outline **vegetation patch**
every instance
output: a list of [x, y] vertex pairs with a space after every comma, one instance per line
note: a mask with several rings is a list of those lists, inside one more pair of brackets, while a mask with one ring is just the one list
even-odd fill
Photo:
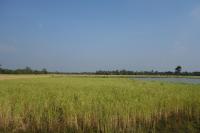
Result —
[[0, 80], [0, 126], [1, 132], [31, 132], [38, 133], [83, 132], [160, 132], [200, 132], [200, 85], [184, 84], [177, 84], [143, 81], [131, 80], [124, 78], [87, 77], [63, 76], [53, 76], [44, 78], [42, 77], [24, 79], [6, 80]]

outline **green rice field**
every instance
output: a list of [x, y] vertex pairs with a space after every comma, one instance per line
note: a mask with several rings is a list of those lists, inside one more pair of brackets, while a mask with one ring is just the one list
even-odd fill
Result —
[[166, 133], [170, 132], [183, 133], [196, 133], [200, 132], [200, 84], [169, 83], [153, 81], [145, 81], [135, 80], [127, 78], [114, 77], [66, 76], [58, 76], [51, 75], [47, 76], [38, 76], [18, 78], [7, 78], [0, 80], [0, 132], [5, 133], [73, 133], [119, 133], [131, 132], [142, 133]]

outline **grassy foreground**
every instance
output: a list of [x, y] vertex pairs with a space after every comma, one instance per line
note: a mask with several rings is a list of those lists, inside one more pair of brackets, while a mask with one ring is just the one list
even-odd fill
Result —
[[159, 82], [141, 81], [132, 80], [124, 78], [80, 77], [70, 76], [66, 77], [52, 76], [50, 77], [43, 77], [23, 79], [0, 80], [0, 132], [42, 132], [40, 133], [50, 132], [54, 133], [59, 132], [200, 132], [200, 85], [178, 84], [163, 83]]

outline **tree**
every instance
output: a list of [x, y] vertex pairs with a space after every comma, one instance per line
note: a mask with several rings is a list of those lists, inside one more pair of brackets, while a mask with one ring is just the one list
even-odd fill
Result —
[[0, 63], [0, 73], [2, 73], [1, 65], [2, 66]]
[[32, 74], [32, 69], [31, 68], [27, 66], [27, 67], [21, 70], [22, 72], [23, 73], [28, 74]]
[[46, 68], [43, 68], [42, 71], [43, 74], [47, 74], [48, 72]]
[[181, 66], [177, 66], [175, 69], [175, 74], [180, 74], [182, 70], [182, 67]]

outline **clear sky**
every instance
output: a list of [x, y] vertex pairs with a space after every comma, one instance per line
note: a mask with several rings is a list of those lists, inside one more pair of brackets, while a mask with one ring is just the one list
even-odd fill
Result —
[[193, 71], [200, 71], [200, 0], [62, 0], [64, 1], [56, 0], [0, 0], [0, 62], [4, 67], [13, 68], [24, 68], [26, 65], [36, 69], [46, 68], [51, 71], [87, 71], [120, 69], [137, 70], [157, 70], [162, 71], [173, 70], [178, 65], [182, 65], [184, 70]]

